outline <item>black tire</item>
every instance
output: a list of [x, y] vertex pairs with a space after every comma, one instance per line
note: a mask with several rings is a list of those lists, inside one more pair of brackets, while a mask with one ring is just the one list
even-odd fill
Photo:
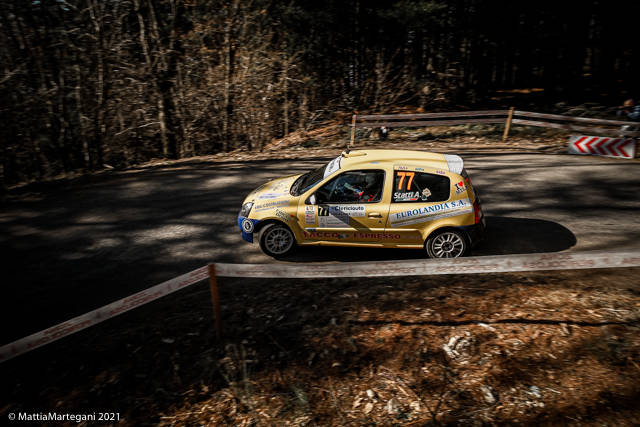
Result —
[[285, 224], [273, 223], [267, 225], [260, 230], [259, 237], [259, 243], [262, 251], [269, 256], [276, 258], [282, 258], [292, 253], [296, 246], [296, 242], [294, 234]]
[[430, 258], [457, 258], [465, 255], [468, 249], [469, 245], [467, 240], [463, 233], [452, 229], [446, 229], [448, 230], [438, 231], [429, 236], [425, 244], [427, 252]]

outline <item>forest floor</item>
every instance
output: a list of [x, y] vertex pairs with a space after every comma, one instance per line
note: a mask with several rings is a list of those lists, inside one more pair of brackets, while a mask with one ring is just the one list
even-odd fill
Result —
[[[121, 425], [407, 425], [635, 425], [640, 417], [640, 286], [640, 268], [395, 278], [291, 280], [222, 279], [220, 283], [224, 336], [219, 341], [214, 335], [208, 286], [203, 283], [157, 301], [0, 365], [3, 384], [0, 419], [17, 412], [91, 414], [97, 412], [118, 413]], [[419, 141], [421, 148], [455, 153], [460, 150], [566, 152], [566, 135], [516, 131], [503, 144], [500, 127], [465, 127], [392, 132], [387, 142], [361, 133], [355, 146], [395, 148]], [[348, 134], [337, 124], [275, 143], [260, 153], [240, 151], [224, 156], [209, 156], [198, 161], [298, 157], [303, 149], [306, 157], [335, 157], [344, 147]], [[162, 163], [154, 161], [138, 170]]]
[[381, 279], [256, 280], [224, 279], [220, 282], [224, 335], [220, 341], [215, 338], [206, 283], [138, 309], [3, 364], [4, 395], [0, 416], [7, 417], [9, 413], [118, 413], [123, 425], [438, 425], [638, 425], [640, 389], [640, 301], [639, 268], [609, 270], [467, 275]]

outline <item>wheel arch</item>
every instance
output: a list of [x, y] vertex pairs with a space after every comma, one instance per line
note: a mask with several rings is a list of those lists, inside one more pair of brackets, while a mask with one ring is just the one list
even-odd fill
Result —
[[[293, 232], [293, 230], [288, 224], [281, 220], [273, 218], [270, 218], [259, 222], [256, 226], [253, 233], [255, 234], [259, 234], [262, 229], [268, 225], [272, 224], [276, 224], [283, 225], [287, 227]], [[295, 232], [294, 235], [295, 237]]]
[[444, 225], [446, 226], [439, 227], [432, 230], [424, 239], [423, 245], [426, 245], [427, 241], [432, 237], [442, 232], [452, 230], [461, 233], [463, 236], [467, 245], [471, 245], [471, 240], [469, 235], [467, 231], [464, 227], [460, 227], [448, 225]]

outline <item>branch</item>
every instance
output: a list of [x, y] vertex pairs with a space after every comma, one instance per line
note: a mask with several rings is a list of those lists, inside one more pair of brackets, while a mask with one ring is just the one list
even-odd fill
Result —
[[23, 66], [25, 65], [21, 65], [19, 66], [13, 70], [8, 72], [5, 76], [0, 79], [0, 84], [3, 84], [9, 80], [15, 75], [21, 73], [23, 70]]

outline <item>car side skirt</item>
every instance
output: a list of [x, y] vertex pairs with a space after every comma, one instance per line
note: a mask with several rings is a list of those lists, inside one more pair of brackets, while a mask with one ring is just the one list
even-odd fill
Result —
[[413, 244], [390, 244], [357, 242], [331, 241], [302, 241], [297, 243], [301, 246], [326, 246], [359, 247], [365, 247], [388, 248], [402, 248], [419, 249], [423, 249], [423, 245]]

